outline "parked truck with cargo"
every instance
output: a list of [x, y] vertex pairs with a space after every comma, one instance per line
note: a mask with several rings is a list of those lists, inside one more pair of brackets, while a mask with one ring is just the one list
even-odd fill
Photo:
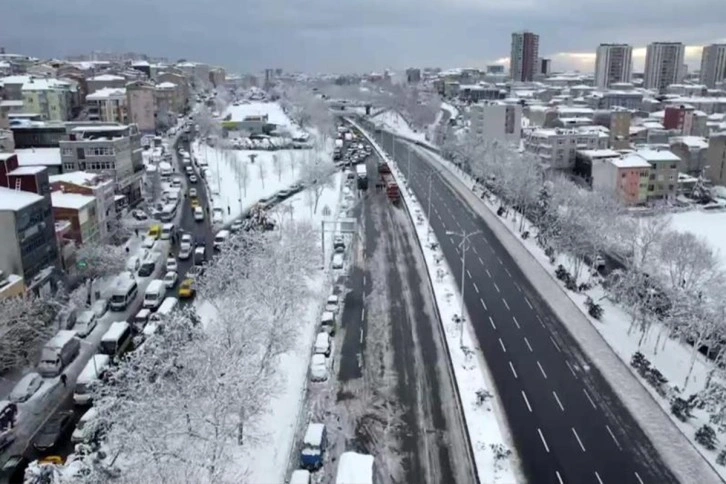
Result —
[[364, 162], [360, 164], [356, 165], [357, 184], [358, 188], [363, 190], [367, 189], [368, 185], [368, 181], [367, 170]]

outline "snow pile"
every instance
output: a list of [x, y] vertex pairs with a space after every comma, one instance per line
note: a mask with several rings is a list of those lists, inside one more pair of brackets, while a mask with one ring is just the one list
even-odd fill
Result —
[[671, 224], [674, 229], [683, 232], [690, 232], [700, 238], [704, 238], [713, 247], [718, 248], [723, 269], [726, 270], [726, 212], [722, 211], [708, 211], [699, 210], [676, 213], [670, 216], [671, 220]]
[[[456, 381], [461, 397], [461, 403], [472, 447], [478, 475], [481, 482], [512, 483], [517, 482], [511, 460], [502, 457], [502, 452], [506, 453], [508, 446], [501, 427], [505, 425], [498, 417], [501, 411], [498, 407], [498, 398], [484, 398], [482, 402], [477, 402], [478, 395], [496, 395], [496, 390], [483, 356], [470, 327], [466, 325], [462, 335], [460, 325], [454, 321], [459, 314], [458, 291], [455, 277], [439, 250], [432, 248], [432, 243], [436, 243], [435, 237], [429, 234], [431, 230], [423, 210], [413, 193], [404, 188], [401, 192], [407, 207], [415, 221], [415, 230], [421, 246], [432, 283], [434, 295], [442, 323]], [[405, 186], [404, 177], [395, 164], [378, 145], [372, 137], [366, 136], [390, 167], [401, 188]]]

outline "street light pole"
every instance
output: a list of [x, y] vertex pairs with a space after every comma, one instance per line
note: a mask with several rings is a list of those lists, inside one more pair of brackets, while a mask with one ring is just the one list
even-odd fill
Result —
[[432, 198], [432, 182], [434, 174], [433, 172], [429, 172], [428, 177], [428, 187], [427, 210], [428, 229], [427, 234], [427, 241], [429, 240], [431, 232], [431, 217], [430, 212], [431, 214]]
[[460, 302], [460, 347], [463, 347], [463, 338], [465, 318], [464, 317], [464, 304], [465, 282], [465, 276], [466, 266], [465, 268], [466, 259], [465, 255], [469, 247], [469, 238], [482, 232], [480, 231], [469, 232], [463, 231], [461, 233], [450, 231], [446, 231], [446, 234], [450, 236], [456, 236], [461, 237], [462, 241], [459, 245], [461, 249], [462, 255], [461, 279]]

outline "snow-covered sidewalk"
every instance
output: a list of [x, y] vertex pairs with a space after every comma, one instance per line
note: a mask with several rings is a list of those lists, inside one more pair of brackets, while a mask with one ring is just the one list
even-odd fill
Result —
[[[459, 393], [480, 482], [485, 483], [513, 483], [518, 481], [518, 470], [511, 464], [517, 459], [501, 458], [500, 454], [510, 449], [508, 432], [500, 401], [497, 396], [477, 404], [477, 392], [487, 392], [496, 396], [496, 389], [481, 351], [472, 335], [472, 328], [467, 324], [462, 335], [460, 325], [453, 320], [460, 314], [458, 302], [458, 291], [455, 277], [439, 250], [431, 248], [430, 242], [436, 242], [434, 235], [429, 235], [430, 226], [416, 197], [406, 188], [405, 179], [395, 164], [378, 145], [373, 137], [356, 125], [364, 133], [375, 148], [388, 163], [399, 185], [407, 208], [413, 219], [417, 236], [424, 255], [447, 345]], [[466, 314], [466, 322], [470, 320]]]
[[[713, 466], [716, 454], [708, 451], [693, 443], [694, 425], [674, 421], [668, 413], [668, 403], [642, 382], [631, 369], [628, 363], [637, 346], [638, 334], [627, 335], [631, 318], [609, 301], [599, 299], [604, 296], [601, 287], [579, 294], [565, 290], [553, 275], [557, 264], [551, 265], [543, 251], [531, 237], [525, 241], [520, 238], [516, 229], [519, 223], [514, 224], [495, 215], [499, 204], [483, 200], [474, 193], [475, 181], [451, 163], [428, 151], [417, 147], [420, 154], [427, 157], [465, 202], [480, 215], [518, 264], [520, 268], [600, 371], [640, 425], [672, 471], [683, 482], [722, 482], [714, 470], [725, 468]], [[652, 343], [640, 349], [672, 382], [680, 384], [687, 369], [685, 356], [691, 352], [676, 341], [668, 340], [665, 351], [654, 352]], [[602, 323], [587, 316], [584, 302], [588, 294], [602, 304], [604, 311]], [[704, 381], [705, 373], [697, 370], [696, 380]]]

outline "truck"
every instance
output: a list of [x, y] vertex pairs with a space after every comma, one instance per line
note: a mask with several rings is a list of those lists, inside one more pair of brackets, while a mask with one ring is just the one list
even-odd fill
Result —
[[356, 166], [357, 182], [357, 187], [362, 190], [367, 189], [368, 185], [368, 179], [366, 165], [363, 163]]
[[392, 203], [397, 204], [400, 200], [400, 190], [395, 180], [390, 172], [381, 175], [382, 181], [387, 195], [389, 199]]

